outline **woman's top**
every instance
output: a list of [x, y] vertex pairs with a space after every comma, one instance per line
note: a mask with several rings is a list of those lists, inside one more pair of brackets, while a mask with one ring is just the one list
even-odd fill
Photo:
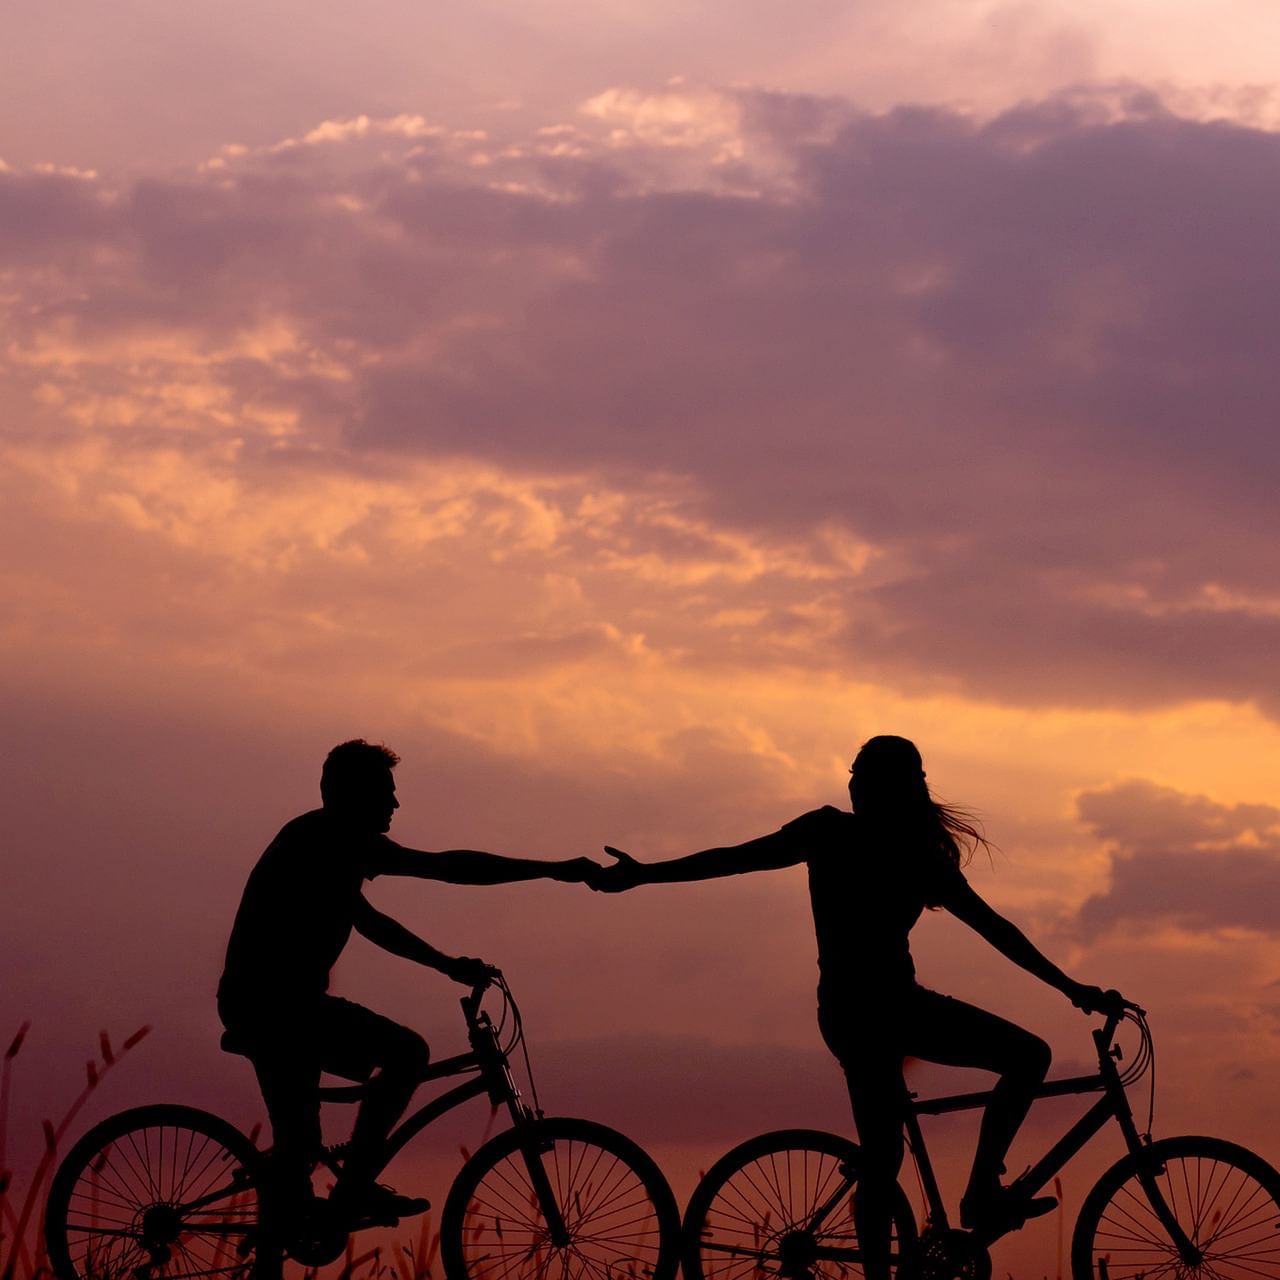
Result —
[[805, 852], [820, 968], [819, 1006], [891, 1010], [915, 984], [915, 970], [907, 937], [926, 906], [943, 906], [967, 885], [964, 876], [947, 852], [926, 838], [913, 840], [909, 828], [875, 826], [857, 815], [828, 806], [803, 815], [782, 827]]

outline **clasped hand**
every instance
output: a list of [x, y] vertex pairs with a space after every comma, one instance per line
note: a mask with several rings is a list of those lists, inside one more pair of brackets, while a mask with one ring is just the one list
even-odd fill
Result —
[[630, 889], [641, 883], [644, 877], [644, 865], [622, 850], [609, 846], [604, 846], [604, 851], [616, 861], [611, 865], [603, 866], [597, 865], [596, 871], [586, 878], [585, 883], [594, 891], [608, 893], [619, 893]]

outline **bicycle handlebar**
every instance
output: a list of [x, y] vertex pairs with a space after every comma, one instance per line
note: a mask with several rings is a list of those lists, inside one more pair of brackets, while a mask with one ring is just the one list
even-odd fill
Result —
[[[1106, 1014], [1105, 1022], [1101, 1028], [1095, 1028], [1091, 1034], [1101, 1058], [1112, 1054], [1112, 1047], [1118, 1027], [1125, 1021], [1133, 1021], [1139, 1026], [1144, 1047], [1139, 1054], [1140, 1059], [1150, 1050], [1150, 1035], [1146, 1020], [1146, 1011], [1134, 1002], [1117, 999]], [[1119, 1057], [1119, 1052], [1115, 1051], [1114, 1056]]]
[[469, 1023], [475, 1020], [482, 1000], [489, 987], [502, 980], [502, 972], [494, 966], [479, 982], [474, 984], [469, 994], [460, 998], [460, 1002], [464, 1015]]

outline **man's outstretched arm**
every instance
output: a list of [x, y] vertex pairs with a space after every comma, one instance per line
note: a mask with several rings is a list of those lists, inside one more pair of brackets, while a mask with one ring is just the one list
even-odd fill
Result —
[[458, 982], [472, 984], [482, 981], [491, 968], [481, 960], [465, 957], [453, 957], [439, 951], [392, 918], [375, 909], [364, 897], [360, 896], [354, 917], [354, 926], [357, 932], [386, 951], [419, 964], [436, 969]]
[[413, 850], [387, 840], [387, 849], [378, 858], [380, 873], [432, 879], [454, 884], [485, 885], [518, 882], [544, 878], [569, 883], [583, 882], [602, 868], [588, 857], [546, 861], [511, 857], [476, 850], [452, 850], [436, 852]]

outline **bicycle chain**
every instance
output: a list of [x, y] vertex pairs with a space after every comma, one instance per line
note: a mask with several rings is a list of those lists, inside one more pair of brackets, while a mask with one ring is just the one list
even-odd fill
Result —
[[942, 1230], [927, 1228], [921, 1236], [915, 1262], [899, 1268], [899, 1280], [991, 1280], [992, 1265], [988, 1251], [970, 1232], [953, 1229]]

